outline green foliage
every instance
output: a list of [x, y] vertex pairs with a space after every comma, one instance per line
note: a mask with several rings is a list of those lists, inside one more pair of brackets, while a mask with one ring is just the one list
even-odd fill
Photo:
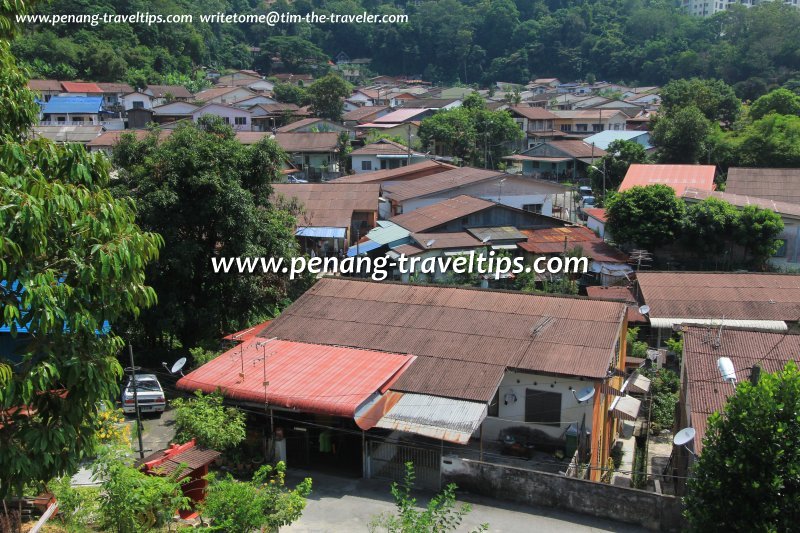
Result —
[[236, 447], [244, 440], [246, 435], [245, 414], [236, 408], [224, 406], [222, 394], [218, 392], [206, 395], [196, 390], [194, 398], [188, 399], [177, 398], [171, 402], [175, 410], [175, 441], [184, 443], [194, 438], [198, 445], [221, 451]]
[[[162, 241], [157, 235], [142, 232], [134, 222], [135, 208], [129, 199], [114, 199], [108, 190], [109, 166], [101, 154], [88, 154], [80, 144], [56, 145], [44, 140], [25, 141], [24, 137], [37, 112], [32, 93], [25, 89], [25, 75], [17, 69], [5, 41], [0, 41], [0, 324], [10, 328], [16, 351], [0, 352], [0, 411], [27, 405], [37, 416], [27, 416], [27, 409], [9, 413], [0, 430], [0, 498], [21, 490], [24, 484], [44, 481], [76, 471], [82, 458], [93, 452], [96, 442], [94, 425], [89, 423], [97, 413], [99, 403], [116, 395], [121, 368], [115, 357], [125, 343], [113, 331], [99, 336], [105, 321], [114, 324], [157, 302], [155, 292], [145, 284], [144, 267], [156, 258]], [[0, 31], [8, 32], [7, 3], [0, 7]], [[11, 13], [21, 4], [12, 2]], [[28, 333], [18, 332], [23, 324]]]
[[723, 252], [730, 244], [741, 222], [740, 211], [728, 202], [710, 196], [703, 201], [689, 204], [686, 209], [682, 230], [687, 248], [693, 250], [699, 257], [715, 256]]
[[49, 483], [48, 486], [52, 491], [58, 502], [59, 510], [54, 520], [64, 526], [69, 531], [81, 531], [88, 528], [96, 520], [99, 509], [99, 500], [100, 490], [96, 487], [72, 487], [70, 476], [65, 476]]
[[433, 149], [437, 154], [452, 155], [476, 167], [496, 167], [501, 161], [502, 156], [508, 153], [509, 143], [517, 140], [524, 134], [507, 111], [494, 111], [488, 110], [482, 97], [476, 93], [471, 93], [464, 101], [460, 107], [436, 113], [422, 121], [418, 133], [423, 150]]
[[800, 167], [800, 117], [793, 115], [782, 115], [772, 113], [730, 132], [721, 132], [711, 137], [714, 161], [725, 169], [730, 166], [753, 167]]
[[608, 230], [618, 244], [653, 250], [660, 246], [674, 242], [679, 235], [685, 207], [683, 201], [677, 198], [673, 189], [665, 185], [653, 185], [645, 187], [637, 186], [615, 195], [607, 202]]
[[164, 236], [166, 246], [159, 262], [149, 269], [148, 275], [159, 295], [159, 307], [141, 315], [139, 323], [144, 330], [143, 341], [154, 343], [165, 334], [174, 335], [185, 346], [195, 346], [205, 339], [217, 339], [223, 334], [241, 329], [272, 310], [273, 306], [287, 297], [293, 286], [288, 277], [260, 272], [246, 275], [213, 273], [211, 257], [292, 257], [299, 252], [294, 235], [295, 218], [290, 212], [270, 202], [272, 183], [280, 180], [286, 155], [273, 140], [265, 139], [252, 146], [244, 146], [235, 139], [232, 129], [217, 117], [203, 117], [199, 123], [181, 125], [166, 141], [158, 142], [157, 131], [139, 141], [131, 135], [123, 135], [114, 152], [113, 161], [120, 170], [115, 193], [121, 196], [133, 195], [137, 200], [137, 219], [142, 226]]
[[675, 354], [679, 361], [682, 360], [684, 341], [682, 332], [676, 332], [673, 336], [665, 340], [665, 343], [669, 350]]
[[723, 412], [710, 415], [703, 443], [703, 451], [694, 466], [688, 484], [688, 495], [684, 500], [686, 517], [694, 531], [790, 531], [796, 529], [796, 517], [800, 504], [797, 477], [800, 464], [800, 374], [795, 363], [789, 361], [784, 369], [773, 374], [762, 373], [757, 386], [745, 381], [737, 384], [734, 394], [729, 397]]
[[712, 124], [704, 115], [702, 111], [694, 105], [679, 107], [656, 119], [652, 129], [651, 138], [653, 145], [658, 149], [658, 159], [664, 163], [697, 163], [708, 151], [708, 138], [712, 131]]
[[646, 358], [648, 346], [647, 342], [638, 340], [639, 328], [635, 327], [633, 328], [628, 328], [627, 333], [627, 337], [628, 348], [627, 352], [628, 356], [640, 358]]
[[285, 488], [285, 476], [286, 466], [282, 461], [274, 467], [265, 464], [254, 475], [251, 482], [242, 482], [234, 480], [230, 475], [220, 479], [213, 474], [209, 476], [210, 483], [206, 499], [201, 510], [204, 519], [210, 519], [210, 525], [203, 529], [209, 531], [251, 531], [258, 530], [277, 531], [279, 527], [289, 525], [299, 519], [306, 504], [306, 498], [311, 493], [312, 479], [306, 478], [292, 490]]
[[261, 46], [263, 52], [257, 64], [263, 71], [268, 72], [270, 67], [271, 60], [273, 56], [279, 57], [286, 71], [296, 73], [305, 73], [314, 71], [327, 64], [328, 55], [316, 45], [303, 37], [292, 35], [281, 35], [268, 38]]
[[662, 100], [662, 108], [668, 115], [677, 110], [691, 106], [695, 107], [710, 121], [731, 124], [737, 119], [741, 109], [741, 102], [732, 88], [720, 80], [691, 78], [674, 80], [665, 85], [660, 92]]
[[648, 370], [644, 372], [645, 376], [651, 379], [650, 394], [652, 398], [650, 417], [650, 432], [656, 433], [664, 429], [672, 429], [674, 423], [676, 406], [679, 399], [680, 379], [677, 373], [669, 369], [664, 368], [656, 370]]
[[752, 259], [755, 266], [760, 267], [773, 255], [783, 243], [778, 237], [784, 229], [784, 224], [780, 216], [772, 210], [760, 208], [754, 205], [748, 205], [742, 209], [739, 217], [740, 221], [736, 234], [737, 242], [743, 246], [746, 252]]
[[209, 350], [201, 346], [200, 346], [189, 349], [189, 350], [193, 363], [191, 368], [197, 369], [215, 358], [222, 353], [217, 350]]
[[[145, 474], [135, 467], [128, 464], [115, 450], [101, 457], [94, 467], [95, 476], [103, 481], [97, 498], [96, 521], [103, 531], [112, 531], [118, 533], [134, 533], [158, 530], [171, 519], [178, 510], [189, 508], [189, 500], [183, 493], [181, 488], [182, 482], [177, 480], [184, 468], [178, 468], [168, 476], [158, 476]], [[90, 505], [90, 501], [81, 503]]]
[[[610, 191], [617, 189], [622, 182], [631, 164], [645, 162], [648, 157], [643, 146], [635, 141], [615, 140], [610, 143], [606, 150], [607, 154], [594, 164], [594, 168], [589, 168], [589, 176], [592, 182], [593, 190], [599, 192], [603, 190]], [[605, 180], [602, 171], [605, 171]]]
[[329, 119], [333, 121], [340, 121], [344, 110], [344, 98], [350, 96], [352, 89], [352, 85], [347, 82], [336, 74], [331, 73], [314, 81], [307, 90], [307, 99], [312, 111], [316, 116]]
[[750, 117], [757, 120], [762, 118], [770, 113], [775, 113], [783, 115], [800, 115], [800, 95], [784, 88], [779, 88], [757, 99], [751, 106], [749, 112]]
[[295, 104], [299, 106], [305, 105], [308, 99], [307, 93], [305, 89], [299, 86], [289, 83], [275, 83], [273, 91], [273, 95], [275, 99], [282, 103]]
[[[397, 509], [395, 514], [384, 514], [374, 518], [369, 525], [370, 532], [385, 531], [389, 533], [445, 533], [457, 530], [464, 518], [472, 509], [467, 503], [456, 509], [455, 495], [456, 485], [450, 484], [432, 498], [425, 509], [417, 509], [417, 499], [410, 495], [414, 485], [415, 474], [412, 462], [406, 462], [405, 467], [405, 474], [403, 483], [393, 483], [391, 490]], [[488, 524], [484, 524], [472, 531], [476, 532], [488, 530]]]

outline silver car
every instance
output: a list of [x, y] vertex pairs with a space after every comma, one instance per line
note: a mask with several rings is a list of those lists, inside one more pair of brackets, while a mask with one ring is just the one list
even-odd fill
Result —
[[[137, 392], [139, 408], [141, 413], [156, 413], [160, 415], [165, 410], [166, 404], [165, 396], [162, 388], [157, 378], [154, 374], [140, 374], [136, 376]], [[132, 379], [130, 377], [122, 393], [122, 404], [123, 412], [127, 414], [135, 414], [135, 408], [134, 391]]]

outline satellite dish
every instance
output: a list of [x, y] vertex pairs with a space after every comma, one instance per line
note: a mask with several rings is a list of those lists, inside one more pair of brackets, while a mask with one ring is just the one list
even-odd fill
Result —
[[485, 244], [491, 240], [491, 235], [488, 235], [484, 237], [481, 242]]
[[432, 239], [426, 242], [426, 248], [430, 248], [435, 242], [435, 239]]
[[643, 315], [647, 315], [650, 311], [650, 307], [647, 305], [641, 305], [643, 306], [639, 307], [639, 313]]
[[673, 439], [673, 443], [677, 446], [684, 446], [693, 441], [695, 437], [696, 433], [695, 429], [691, 427], [688, 427], [683, 429], [676, 433]]
[[182, 357], [173, 364], [171, 368], [167, 366], [167, 362], [162, 362], [162, 366], [168, 370], [171, 374], [175, 374], [179, 373], [183, 376], [182, 368], [184, 367], [187, 361], [186, 357]]
[[736, 383], [737, 378], [736, 377], [735, 369], [732, 362], [730, 358], [726, 357], [720, 357], [717, 362], [718, 369], [724, 381], [732, 383]]
[[576, 393], [573, 389], [573, 394], [579, 403], [583, 403], [587, 401], [593, 397], [595, 393], [595, 389], [590, 386], [582, 389]]

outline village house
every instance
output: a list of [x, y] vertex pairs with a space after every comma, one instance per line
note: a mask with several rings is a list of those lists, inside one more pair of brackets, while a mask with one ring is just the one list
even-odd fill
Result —
[[587, 168], [604, 156], [606, 152], [581, 140], [553, 140], [551, 141], [541, 142], [518, 154], [506, 156], [502, 159], [512, 162], [513, 167], [509, 168], [509, 172], [517, 172], [527, 176], [535, 176], [540, 178], [561, 180], [568, 179], [573, 181], [586, 175]]
[[193, 100], [200, 103], [209, 104], [213, 103], [220, 104], [233, 104], [239, 101], [259, 96], [256, 93], [245, 88], [239, 87], [219, 87], [215, 86], [201, 91], [195, 94]]
[[360, 172], [355, 174], [342, 176], [335, 181], [338, 183], [383, 183], [388, 184], [392, 182], [404, 181], [408, 181], [453, 169], [459, 168], [443, 162], [430, 159], [425, 159], [421, 161], [392, 169], [372, 171], [373, 172]]
[[553, 182], [488, 170], [469, 167], [462, 167], [408, 181], [382, 184], [382, 196], [388, 200], [381, 205], [381, 213], [384, 218], [409, 212], [457, 196], [466, 195], [484, 199], [527, 211], [552, 216], [557, 202], [556, 196], [566, 193], [565, 188]]
[[380, 139], [379, 141], [366, 145], [351, 152], [352, 168], [356, 174], [369, 172], [377, 170], [387, 170], [394, 169], [423, 161], [426, 157], [425, 154], [414, 151], [403, 145], [387, 139]]
[[56, 143], [76, 143], [85, 145], [89, 142], [102, 134], [106, 129], [101, 125], [36, 125], [31, 128], [31, 138], [44, 138]]
[[232, 106], [244, 109], [249, 109], [255, 106], [260, 104], [267, 105], [273, 105], [278, 103], [277, 100], [266, 94], [259, 94], [252, 97], [247, 97], [243, 99], [235, 101], [231, 104]]
[[96, 83], [90, 82], [61, 82], [64, 94], [71, 96], [82, 96], [86, 97], [91, 96], [103, 96], [103, 91]]
[[60, 81], [52, 80], [30, 79], [27, 83], [27, 88], [41, 96], [41, 101], [45, 102], [49, 101], [52, 96], [57, 96], [63, 92], [63, 89]]
[[293, 165], [302, 171], [297, 175], [312, 181], [328, 180], [337, 178], [340, 174], [339, 163], [339, 134], [334, 132], [310, 133], [290, 133], [278, 133], [274, 136], [276, 141], [289, 156]]
[[124, 108], [122, 103], [124, 96], [133, 92], [133, 88], [128, 83], [101, 83], [96, 84], [101, 89], [104, 100], [104, 106], [109, 110], [120, 111]]
[[133, 91], [122, 96], [121, 103], [126, 112], [132, 109], [152, 109], [153, 105], [153, 100], [152, 96], [140, 91]]
[[187, 88], [181, 85], [148, 85], [142, 92], [152, 97], [152, 105], [157, 106], [162, 105], [171, 101], [181, 101], [188, 102], [194, 100], [193, 95], [189, 92]]
[[731, 362], [735, 372], [735, 380], [739, 382], [758, 379], [759, 372], [771, 373], [782, 370], [787, 362], [800, 360], [800, 335], [773, 332], [755, 331], [749, 329], [683, 326], [683, 353], [681, 373], [681, 388], [677, 419], [677, 429], [694, 428], [694, 437], [684, 446], [674, 446], [670, 472], [674, 476], [677, 495], [685, 494], [686, 482], [691, 466], [703, 452], [703, 440], [706, 434], [708, 417], [713, 413], [723, 411], [727, 400], [735, 391], [736, 384], [723, 379], [718, 366], [719, 359], [726, 356]]
[[251, 114], [254, 131], [272, 131], [283, 125], [293, 122], [301, 118], [308, 116], [308, 112], [303, 110], [295, 104], [273, 103], [275, 104], [258, 104], [248, 108]]
[[350, 243], [365, 235], [376, 226], [380, 185], [376, 184], [300, 183], [302, 184], [273, 184], [273, 198], [288, 201], [293, 199], [301, 205], [303, 210], [298, 216], [296, 234], [304, 251], [308, 253], [314, 251], [317, 256], [339, 255], [345, 252]]
[[193, 114], [201, 107], [195, 104], [187, 102], [176, 101], [152, 108], [153, 117], [153, 121], [159, 124], [164, 124], [173, 123], [182, 120], [192, 120]]
[[650, 143], [650, 133], [645, 131], [625, 130], [608, 130], [595, 134], [585, 138], [584, 142], [607, 151], [609, 145], [615, 141], [626, 141], [635, 142], [643, 146], [646, 151], [650, 151], [654, 148]]
[[557, 135], [554, 127], [556, 115], [542, 108], [527, 106], [512, 106], [508, 110], [514, 120], [525, 134], [525, 138], [521, 140], [517, 148], [525, 150], [539, 143], [542, 138], [552, 138]]
[[715, 187], [714, 179], [717, 168], [713, 165], [686, 165], [664, 164], [631, 164], [619, 188], [620, 193], [635, 186], [645, 186], [659, 184], [668, 186], [674, 189], [676, 196], [681, 197], [687, 188], [691, 188], [703, 191], [713, 191]]
[[364, 106], [345, 112], [342, 117], [342, 121], [345, 126], [354, 128], [359, 125], [369, 123], [388, 114], [392, 110], [387, 106]]
[[214, 116], [221, 118], [224, 123], [231, 126], [236, 131], [252, 131], [252, 123], [250, 111], [220, 104], [213, 103], [207, 104], [199, 108], [192, 112], [192, 119], [195, 123], [202, 117], [207, 115]]
[[350, 137], [354, 137], [354, 131], [347, 127], [329, 120], [321, 118], [310, 117], [298, 120], [277, 128], [277, 133], [310, 133], [333, 132], [339, 133], [346, 132]]
[[581, 110], [561, 111], [552, 111], [556, 115], [555, 124], [555, 128], [567, 133], [576, 134], [587, 135], [607, 130], [624, 130], [628, 116], [621, 111], [605, 109], [585, 109]]
[[611, 236], [607, 232], [605, 227], [607, 222], [607, 216], [605, 208], [584, 208], [583, 211], [587, 216], [586, 227], [593, 231], [601, 238], [605, 240], [611, 240]]
[[783, 243], [773, 256], [769, 259], [769, 263], [777, 267], [792, 267], [800, 261], [800, 205], [792, 203], [753, 197], [718, 191], [707, 191], [691, 188], [687, 188], [681, 197], [689, 204], [699, 202], [707, 198], [711, 197], [723, 200], [741, 209], [749, 205], [754, 205], [760, 208], [772, 211], [780, 216], [784, 224], [784, 229], [778, 237]]
[[51, 97], [49, 101], [45, 102], [42, 108], [42, 118], [39, 125], [65, 126], [70, 125], [101, 125], [104, 115], [103, 100], [102, 96], [68, 96], [60, 95]]
[[797, 325], [800, 318], [800, 276], [783, 274], [759, 273], [673, 272], [637, 272], [637, 294], [641, 303], [650, 307], [648, 316], [651, 332], [651, 345], [660, 347], [664, 341], [672, 336], [674, 326], [681, 324], [696, 324], [715, 327], [743, 327], [757, 330], [774, 332], [797, 331]]
[[[382, 283], [340, 278], [323, 278], [252, 338], [182, 378], [176, 386], [183, 391], [220, 389], [232, 402], [268, 409], [266, 431], [272, 439], [279, 426], [287, 441], [285, 453], [289, 465], [298, 468], [326, 465], [357, 476], [399, 478], [403, 471], [392, 467], [401, 456], [415, 465], [418, 485], [438, 490], [444, 467], [467, 459], [486, 462], [487, 469], [499, 464], [526, 464], [531, 458], [550, 459], [535, 468], [564, 473], [576, 461], [588, 463], [588, 479], [600, 481], [622, 420], [636, 419], [640, 402], [628, 395], [624, 380], [626, 311], [624, 303], [463, 288]], [[263, 372], [269, 376], [269, 387], [264, 386]]]

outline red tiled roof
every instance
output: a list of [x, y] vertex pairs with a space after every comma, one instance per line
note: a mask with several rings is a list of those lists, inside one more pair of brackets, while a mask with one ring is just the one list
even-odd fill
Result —
[[636, 186], [644, 186], [658, 184], [668, 185], [674, 189], [677, 196], [682, 196], [687, 187], [709, 191], [714, 190], [715, 165], [680, 165], [658, 164], [632, 164], [629, 168], [623, 181], [618, 191], [624, 191]]
[[[134, 135], [137, 140], [142, 140], [150, 134], [150, 130], [119, 130], [115, 131], [107, 131], [88, 142], [86, 146], [91, 147], [112, 147], [119, 143], [122, 136], [131, 134]], [[158, 133], [159, 141], [163, 141], [172, 134], [173, 130], [159, 130]]]
[[304, 206], [304, 213], [298, 215], [298, 227], [328, 227], [347, 228], [351, 226], [353, 211], [376, 212], [378, 208], [380, 189], [380, 184], [316, 183], [305, 184], [273, 184], [273, 197], [280, 195], [287, 199], [295, 198]]
[[391, 218], [390, 221], [412, 232], [422, 232], [441, 225], [453, 220], [464, 217], [476, 212], [498, 205], [489, 201], [465, 195], [461, 195], [438, 203], [419, 208], [409, 213], [405, 213]]
[[[415, 359], [412, 355], [275, 339], [267, 341], [256, 337], [232, 349], [181, 378], [175, 387], [187, 391], [201, 390], [209, 394], [219, 387], [227, 398], [243, 401], [271, 404], [307, 412], [346, 417], [354, 417], [357, 408], [377, 392], [382, 390]], [[264, 386], [265, 374], [269, 384]]]
[[702, 453], [702, 440], [706, 431], [706, 421], [709, 415], [723, 409], [727, 399], [734, 391], [734, 387], [722, 381], [716, 362], [721, 356], [730, 358], [739, 381], [748, 380], [751, 366], [758, 364], [764, 372], [774, 372], [782, 369], [789, 360], [797, 362], [800, 357], [800, 335], [729, 329], [724, 329], [719, 338], [719, 347], [715, 347], [715, 343], [708, 342], [708, 329], [704, 327], [684, 327], [684, 349], [683, 364], [685, 369], [687, 382], [686, 390], [687, 400], [691, 408], [691, 425], [696, 431], [694, 446], [695, 453]]
[[98, 85], [94, 83], [82, 82], [62, 82], [61, 84], [65, 92], [72, 93], [102, 93], [103, 91]]
[[525, 242], [518, 243], [518, 247], [535, 254], [561, 254], [578, 246], [583, 249], [583, 254], [594, 261], [601, 262], [626, 263], [628, 259], [626, 255], [606, 243], [591, 230], [583, 226], [568, 226], [555, 228], [533, 229], [525, 229], [521, 230], [529, 239]]
[[559, 117], [545, 109], [540, 107], [526, 106], [514, 106], [509, 109], [515, 113], [519, 114], [530, 120], [553, 120]]
[[[623, 316], [624, 304], [578, 298], [535, 295], [515, 292], [363, 281], [343, 278], [322, 278], [259, 334], [266, 338], [274, 337], [302, 342], [318, 342], [392, 352], [411, 353], [419, 357], [408, 369], [416, 379], [403, 376], [391, 388], [470, 400], [487, 401], [491, 399], [506, 367], [551, 374], [603, 379], [609, 369]], [[548, 318], [545, 326], [534, 335], [531, 330]], [[234, 373], [239, 360], [235, 360], [230, 371]], [[419, 361], [420, 371], [413, 369]]]
[[709, 319], [745, 320], [770, 320], [795, 322], [800, 320], [800, 275], [747, 273], [676, 272], [638, 272], [637, 278], [644, 303], [650, 307], [650, 316], [658, 318], [686, 318]]
[[602, 223], [607, 223], [607, 214], [605, 208], [585, 208], [584, 211], [587, 215], [597, 220]]
[[366, 172], [340, 177], [333, 181], [336, 183], [376, 183], [386, 181], [402, 181], [411, 180], [458, 168], [449, 164], [432, 160], [427, 160], [393, 169], [388, 169], [370, 172]]

